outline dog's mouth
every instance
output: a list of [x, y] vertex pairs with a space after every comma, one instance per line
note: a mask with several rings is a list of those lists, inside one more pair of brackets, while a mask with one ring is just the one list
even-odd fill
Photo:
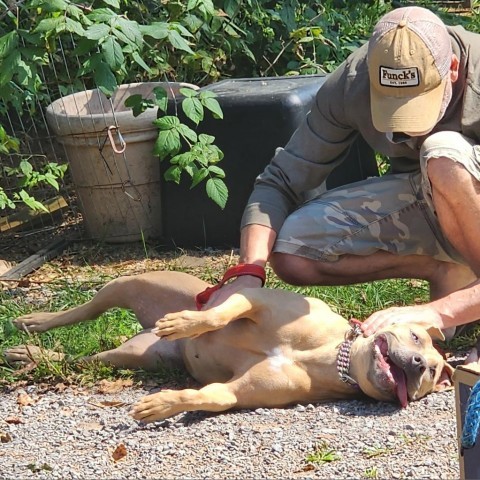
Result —
[[389, 354], [389, 348], [387, 339], [385, 335], [380, 335], [375, 339], [374, 346], [375, 357], [379, 371], [378, 380], [381, 386], [386, 390], [388, 390], [394, 394], [403, 408], [405, 408], [408, 404], [407, 378], [403, 369], [396, 365], [390, 357]]

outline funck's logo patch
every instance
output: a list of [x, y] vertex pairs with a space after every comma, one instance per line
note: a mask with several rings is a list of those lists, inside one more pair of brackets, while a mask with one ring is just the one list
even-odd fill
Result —
[[379, 79], [382, 86], [398, 88], [399, 87], [414, 87], [418, 86], [420, 81], [419, 78], [418, 68], [414, 67], [396, 69], [380, 66], [380, 72], [379, 70], [380, 77]]

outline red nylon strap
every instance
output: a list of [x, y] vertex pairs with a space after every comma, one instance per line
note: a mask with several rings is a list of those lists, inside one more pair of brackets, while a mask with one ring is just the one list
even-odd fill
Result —
[[222, 287], [225, 283], [231, 279], [239, 276], [248, 275], [254, 276], [262, 280], [262, 287], [264, 286], [266, 278], [265, 269], [261, 266], [254, 264], [239, 264], [239, 265], [231, 267], [226, 271], [221, 281], [216, 285], [212, 287], [208, 287], [196, 296], [196, 306], [199, 311], [206, 304], [213, 293]]

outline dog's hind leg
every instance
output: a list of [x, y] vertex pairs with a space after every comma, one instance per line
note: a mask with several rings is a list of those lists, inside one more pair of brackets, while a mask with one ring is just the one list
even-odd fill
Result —
[[150, 272], [142, 275], [120, 277], [108, 283], [89, 301], [82, 305], [60, 312], [35, 312], [20, 317], [13, 321], [14, 325], [20, 330], [32, 332], [44, 332], [50, 329], [95, 319], [110, 308], [116, 307], [132, 309], [141, 325], [146, 329], [153, 327], [156, 321], [168, 312], [186, 308], [195, 308], [194, 298], [196, 293], [205, 288], [208, 284], [195, 277], [179, 272]]
[[144, 330], [114, 349], [98, 353], [94, 355], [82, 358], [80, 361], [87, 362], [101, 362], [105, 364], [120, 368], [136, 369], [139, 368], [150, 371], [158, 371], [163, 368], [184, 368], [184, 365], [181, 350], [181, 341], [170, 342], [159, 338], [148, 330]]
[[117, 306], [121, 307], [123, 302], [123, 296], [118, 294], [122, 279], [120, 278], [110, 282], [106, 285], [89, 301], [83, 304], [64, 311], [56, 312], [33, 312], [17, 318], [12, 322], [19, 330], [23, 330], [29, 332], [44, 332], [53, 328], [79, 323], [83, 321], [95, 319], [101, 314], [113, 307]]
[[[125, 342], [117, 348], [77, 359], [79, 363], [99, 362], [115, 367], [133, 369], [141, 368], [145, 370], [156, 371], [162, 368], [184, 368], [181, 350], [181, 341], [166, 341], [160, 339], [149, 331], [145, 330]], [[44, 360], [62, 361], [65, 357], [63, 353], [52, 351], [33, 345], [19, 345], [8, 349], [4, 352], [4, 356], [8, 363], [14, 364], [36, 362]]]

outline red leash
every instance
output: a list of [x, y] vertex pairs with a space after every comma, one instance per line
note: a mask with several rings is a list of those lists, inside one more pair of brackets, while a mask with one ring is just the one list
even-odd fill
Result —
[[212, 294], [223, 286], [228, 281], [239, 276], [248, 275], [254, 276], [262, 280], [262, 287], [264, 286], [266, 278], [265, 269], [261, 266], [254, 264], [239, 264], [239, 265], [231, 267], [226, 271], [221, 281], [216, 285], [212, 287], [208, 287], [196, 296], [196, 306], [199, 311], [208, 301]]

